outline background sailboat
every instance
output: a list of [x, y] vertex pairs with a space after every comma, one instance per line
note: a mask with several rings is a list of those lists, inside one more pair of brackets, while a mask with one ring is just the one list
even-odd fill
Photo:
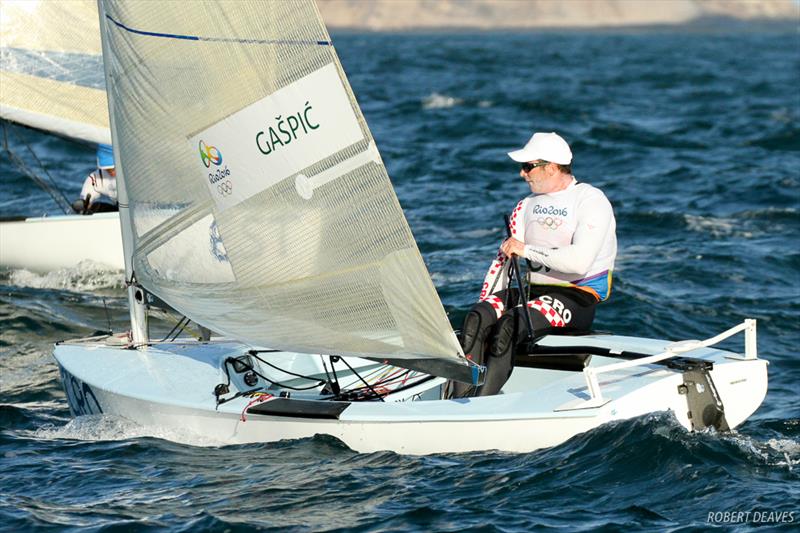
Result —
[[[37, 129], [79, 142], [93, 144], [111, 142], [103, 74], [96, 3], [91, 1], [49, 2], [4, 0], [0, 5], [0, 116], [3, 120], [3, 144], [5, 154], [22, 173], [32, 178], [51, 194], [66, 216], [36, 217], [32, 210], [40, 206], [19, 206], [28, 216], [8, 217], [0, 222], [0, 267], [21, 268], [41, 272], [73, 266], [86, 259], [117, 268], [123, 268], [119, 223], [117, 214], [99, 214], [91, 217], [72, 215], [71, 202], [53, 181], [45, 169], [25, 162], [25, 142], [11, 123]], [[78, 175], [73, 178], [81, 181], [85, 176]]]

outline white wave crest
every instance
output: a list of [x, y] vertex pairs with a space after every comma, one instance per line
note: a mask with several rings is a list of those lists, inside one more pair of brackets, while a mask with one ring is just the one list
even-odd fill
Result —
[[753, 232], [744, 228], [740, 222], [732, 218], [719, 218], [685, 214], [684, 219], [689, 229], [696, 232], [709, 234], [715, 238], [733, 236], [749, 239], [754, 236]]
[[457, 98], [441, 94], [434, 92], [423, 99], [422, 103], [423, 109], [433, 109], [450, 108], [463, 103], [462, 99]]
[[196, 434], [184, 428], [169, 428], [154, 426], [143, 426], [125, 418], [113, 415], [91, 415], [77, 417], [63, 426], [57, 426], [48, 424], [37, 429], [25, 432], [32, 438], [47, 440], [112, 441], [118, 441], [150, 437], [188, 445], [205, 447], [220, 446], [225, 443], [207, 437]]
[[730, 236], [734, 231], [734, 221], [730, 219], [707, 217], [685, 214], [684, 219], [689, 229], [695, 231], [703, 233], [709, 233], [715, 237]]
[[27, 270], [15, 270], [10, 273], [9, 280], [12, 285], [30, 288], [53, 289], [64, 289], [74, 291], [90, 291], [106, 289], [124, 288], [124, 274], [120, 271], [89, 260], [84, 260], [74, 267], [62, 269], [43, 274], [34, 273]]
[[792, 123], [793, 119], [793, 114], [791, 109], [784, 107], [771, 111], [770, 115], [770, 119], [774, 121], [779, 123], [788, 124]]
[[800, 442], [789, 438], [771, 438], [765, 441], [760, 441], [752, 437], [735, 432], [733, 432], [724, 436], [744, 451], [749, 454], [756, 457], [764, 463], [770, 466], [793, 470], [795, 465], [800, 465]]
[[[467, 239], [481, 239], [485, 237], [492, 236], [498, 236], [498, 247], [500, 242], [500, 236], [503, 236], [502, 231], [496, 228], [480, 228], [478, 229], [460, 232], [461, 237]], [[492, 258], [488, 258], [489, 260]]]
[[444, 286], [455, 283], [460, 283], [470, 281], [478, 282], [478, 278], [471, 272], [468, 271], [449, 275], [437, 272], [431, 272], [431, 278], [436, 287]]

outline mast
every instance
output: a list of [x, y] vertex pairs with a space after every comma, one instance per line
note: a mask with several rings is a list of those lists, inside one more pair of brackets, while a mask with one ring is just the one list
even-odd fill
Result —
[[[131, 327], [132, 342], [136, 345], [149, 343], [149, 335], [146, 308], [146, 294], [144, 288], [138, 284], [133, 269], [133, 255], [135, 248], [133, 234], [133, 224], [126, 184], [125, 171], [122, 161], [114, 112], [114, 104], [113, 91], [107, 91], [109, 120], [116, 170], [119, 210], [125, 266], [125, 277], [128, 293]], [[102, 0], [98, 0], [98, 10], [100, 33], [104, 61], [103, 62], [106, 87], [112, 87], [110, 80], [110, 71], [107, 59], [111, 57], [106, 33], [107, 29], [105, 11]]]

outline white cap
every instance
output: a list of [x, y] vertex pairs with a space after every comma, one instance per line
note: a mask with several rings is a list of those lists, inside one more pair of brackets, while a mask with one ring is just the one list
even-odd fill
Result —
[[529, 162], [539, 159], [550, 162], [565, 165], [571, 164], [572, 158], [572, 153], [568, 144], [563, 138], [554, 132], [548, 133], [539, 132], [534, 134], [525, 146], [521, 149], [507, 153], [514, 161], [521, 162]]

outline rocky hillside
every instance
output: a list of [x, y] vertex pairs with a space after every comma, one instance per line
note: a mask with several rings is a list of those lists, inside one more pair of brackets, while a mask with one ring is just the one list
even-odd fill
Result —
[[480, 29], [509, 28], [556, 28], [575, 27], [580, 28], [671, 24], [685, 24], [705, 18], [730, 18], [745, 21], [763, 19], [800, 23], [800, 0], [316, 0], [327, 25], [332, 28], [347, 28], [373, 30], [406, 30], [432, 28], [469, 28]]

